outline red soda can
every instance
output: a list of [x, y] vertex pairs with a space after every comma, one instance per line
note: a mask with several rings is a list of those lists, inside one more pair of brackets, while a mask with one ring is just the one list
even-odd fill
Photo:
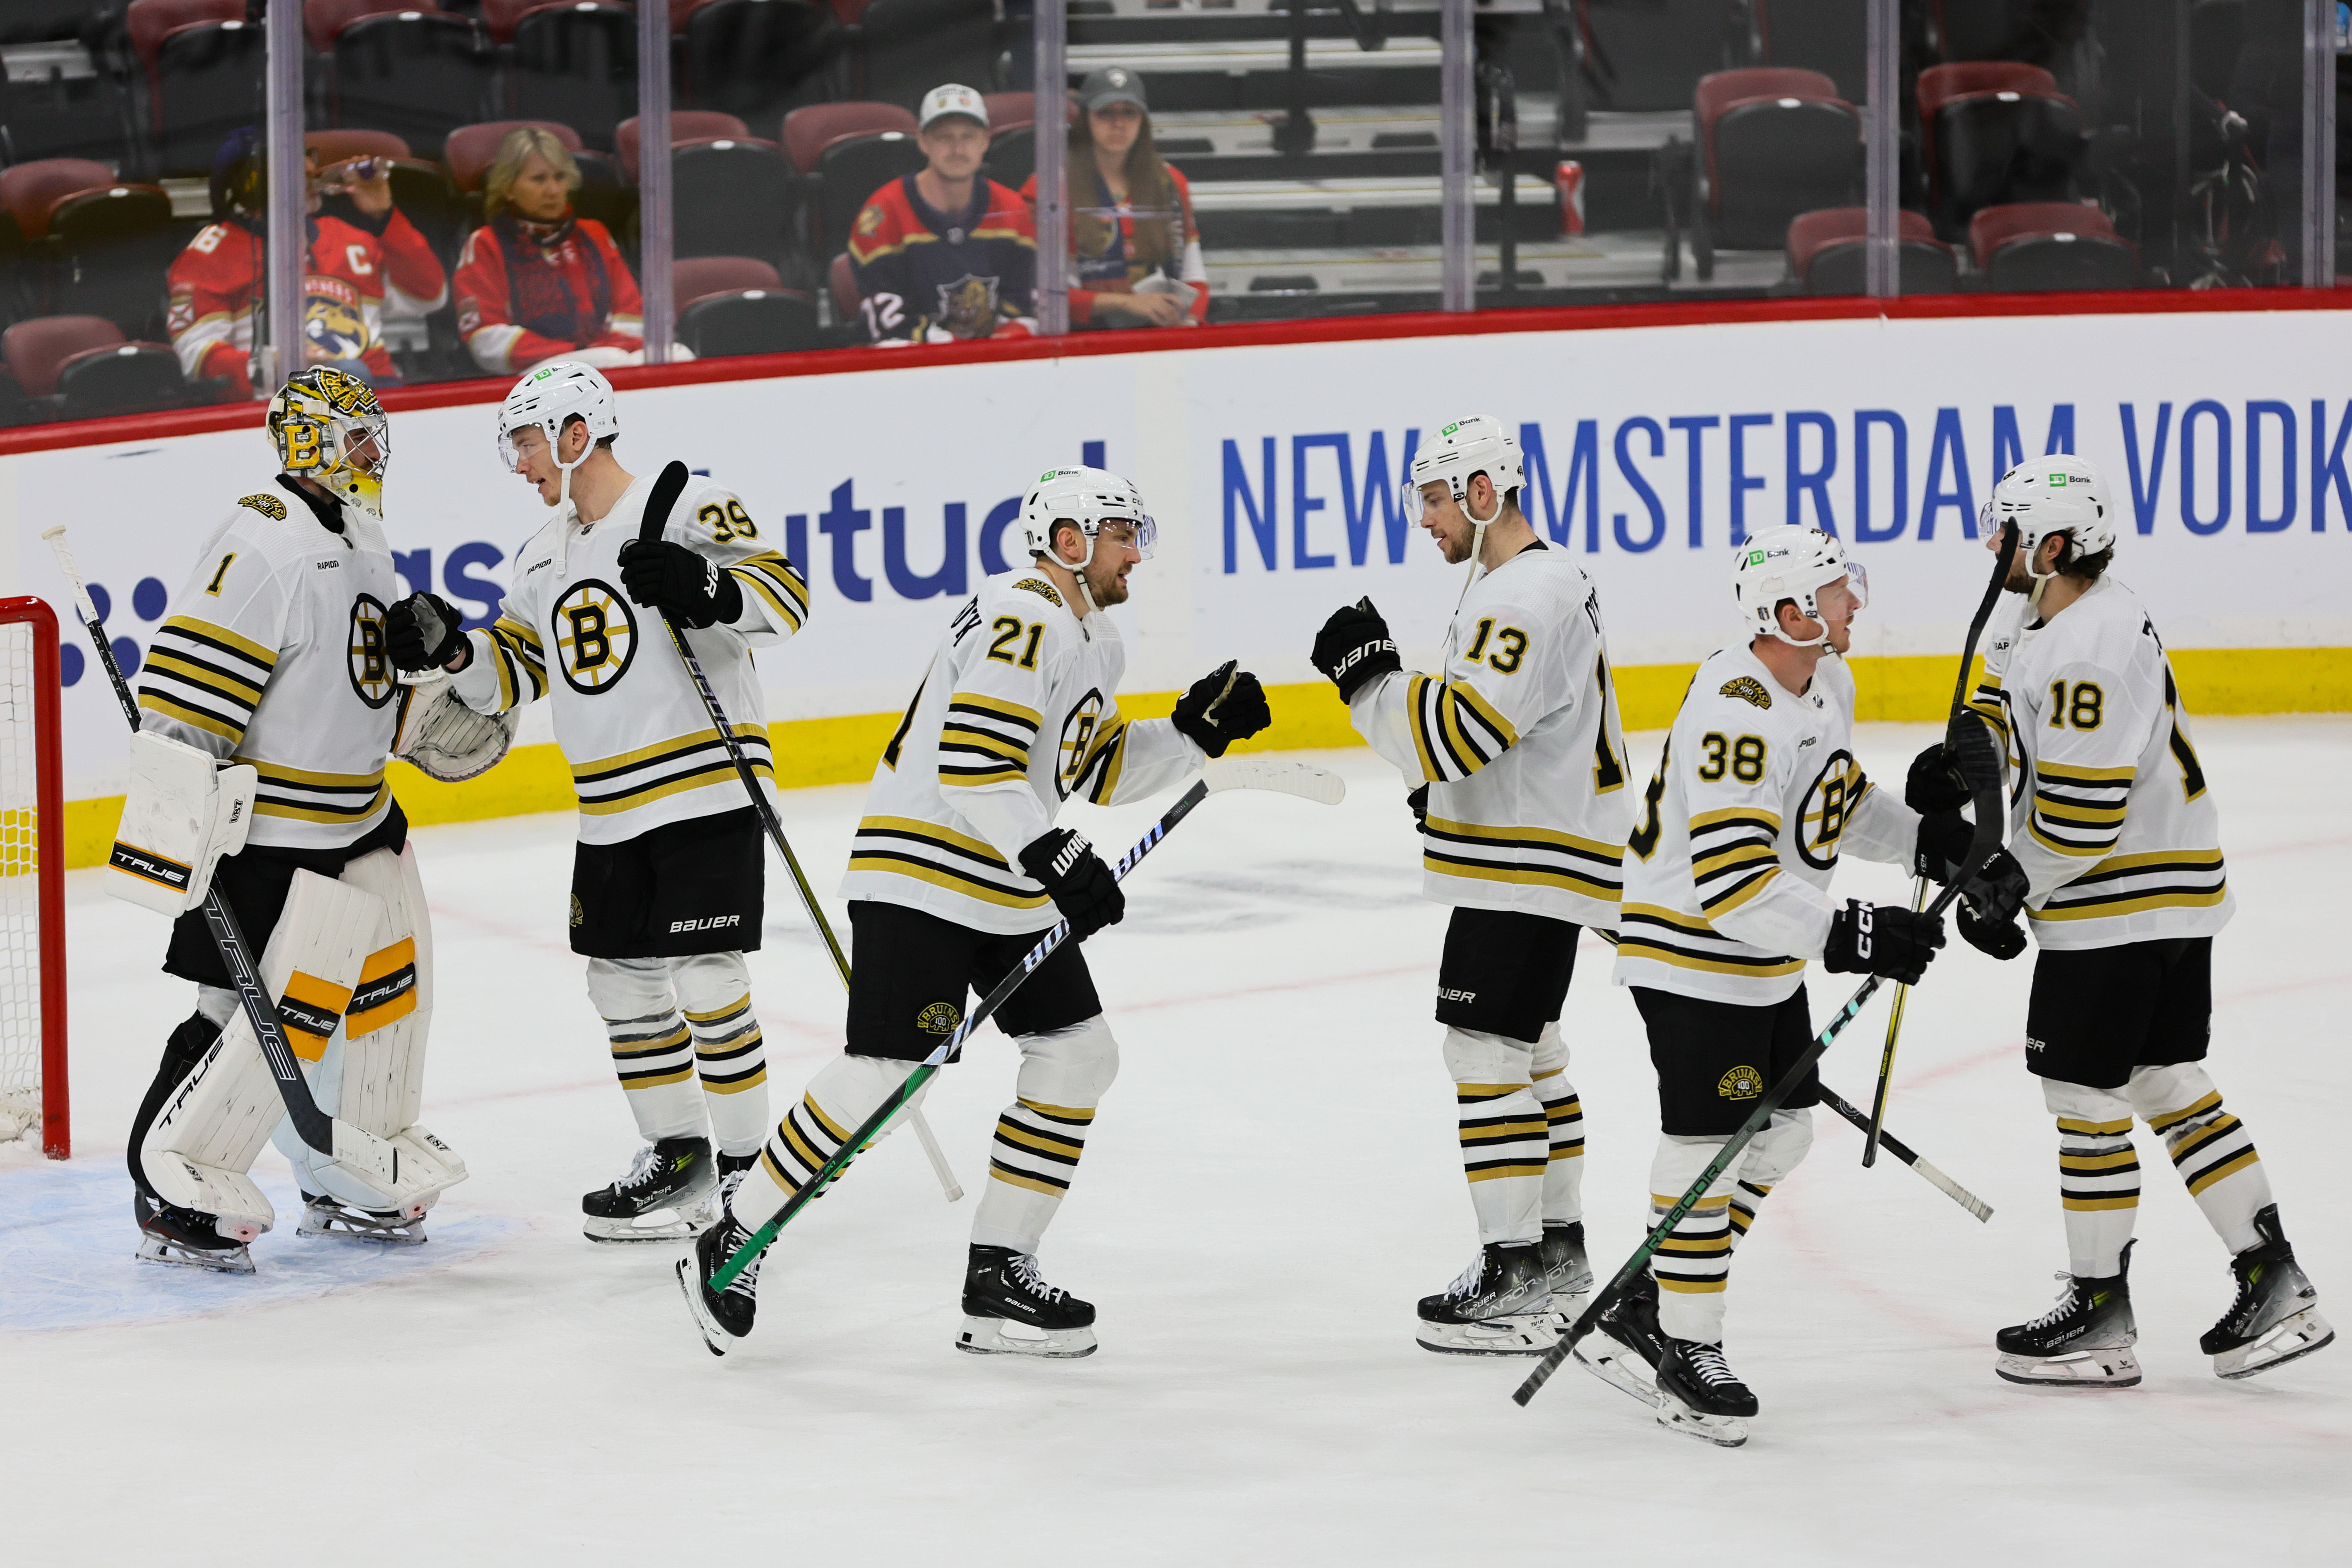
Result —
[[1584, 169], [1578, 160], [1561, 160], [1556, 164], [1555, 180], [1560, 211], [1560, 233], [1564, 236], [1582, 236], [1585, 232]]

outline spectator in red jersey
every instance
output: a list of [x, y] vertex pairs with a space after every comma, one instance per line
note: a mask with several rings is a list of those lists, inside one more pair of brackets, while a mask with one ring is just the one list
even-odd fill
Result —
[[[577, 162], [549, 130], [525, 125], [509, 132], [484, 179], [487, 224], [469, 236], [456, 275], [458, 327], [476, 363], [487, 373], [513, 375], [550, 359], [567, 358], [605, 368], [644, 363], [641, 292], [605, 226], [573, 215], [570, 197], [582, 183]], [[683, 347], [672, 347], [672, 359], [692, 358]]]
[[[1160, 157], [1153, 142], [1142, 80], [1125, 68], [1110, 67], [1092, 72], [1079, 89], [1080, 113], [1069, 127], [1066, 171], [1070, 220], [1069, 319], [1074, 327], [1115, 328], [1196, 325], [1205, 318], [1209, 289], [1186, 179]], [[1021, 193], [1034, 210], [1037, 189], [1034, 174]]]
[[867, 333], [877, 343], [898, 344], [1028, 335], [1033, 331], [1035, 245], [1031, 210], [1013, 191], [987, 178], [982, 168], [991, 137], [986, 109], [979, 92], [951, 82], [927, 93], [919, 114], [919, 141], [928, 165], [877, 190], [856, 218], [847, 246]]
[[[329, 363], [381, 387], [403, 381], [381, 335], [383, 315], [423, 316], [446, 300], [447, 279], [430, 245], [393, 204], [386, 162], [364, 157], [320, 169], [314, 152], [305, 152], [310, 185], [309, 259], [303, 299], [303, 363]], [[257, 310], [263, 291], [267, 183], [260, 137], [247, 127], [225, 142], [212, 174], [212, 200], [216, 221], [200, 231], [168, 269], [168, 329], [184, 374], [193, 379], [217, 378], [235, 397], [254, 396], [250, 363]]]

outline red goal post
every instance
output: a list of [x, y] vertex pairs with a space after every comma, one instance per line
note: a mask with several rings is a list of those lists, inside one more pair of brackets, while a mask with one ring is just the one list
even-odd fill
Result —
[[58, 623], [49, 605], [36, 596], [0, 598], [0, 1138], [29, 1137], [37, 1126], [43, 1152], [59, 1161], [69, 1156], [64, 899], [64, 843]]

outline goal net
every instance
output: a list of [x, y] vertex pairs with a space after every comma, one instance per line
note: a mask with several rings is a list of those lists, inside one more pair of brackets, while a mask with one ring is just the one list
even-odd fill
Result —
[[47, 605], [37, 598], [0, 598], [0, 1140], [37, 1140], [52, 1157], [65, 1158], [69, 1151], [66, 1090], [61, 767], [58, 717], [59, 667], [57, 621]]

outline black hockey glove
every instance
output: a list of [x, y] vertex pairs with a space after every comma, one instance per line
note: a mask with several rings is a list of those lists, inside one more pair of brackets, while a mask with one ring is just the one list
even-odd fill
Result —
[[444, 666], [467, 646], [460, 615], [446, 601], [430, 593], [416, 593], [391, 606], [385, 616], [386, 647], [396, 669], [409, 673]]
[[1961, 937], [1978, 950], [2004, 962], [2021, 955], [2026, 950], [2027, 938], [2016, 921], [2030, 889], [2029, 879], [2012, 855], [2004, 848], [1996, 849], [1963, 885], [1956, 921]]
[[1230, 661], [1192, 685], [1176, 703], [1172, 717], [1173, 727], [1201, 746], [1212, 759], [1221, 757], [1231, 743], [1255, 735], [1269, 726], [1272, 717], [1262, 686], [1254, 673], [1237, 669], [1236, 661]]
[[1025, 847], [1019, 858], [1023, 869], [1045, 888], [1071, 931], [1071, 940], [1080, 941], [1124, 918], [1124, 897], [1110, 869], [1083, 837], [1069, 828], [1052, 829]]
[[1945, 942], [1941, 918], [1888, 904], [1874, 905], [1849, 899], [1845, 908], [1835, 914], [1823, 955], [1824, 968], [1832, 973], [1872, 973], [1906, 984], [1917, 984], [1935, 952]]
[[683, 545], [667, 541], [631, 540], [622, 545], [618, 557], [623, 583], [632, 601], [642, 606], [657, 608], [677, 624], [702, 629], [717, 622], [731, 622], [742, 612], [741, 584], [717, 563]]
[[1350, 701], [1359, 689], [1382, 675], [1401, 669], [1401, 660], [1384, 619], [1367, 598], [1334, 612], [1318, 634], [1311, 657], [1316, 667], [1336, 684], [1343, 701]]
[[2025, 933], [2015, 920], [1997, 921], [1981, 916], [1964, 900], [1956, 910], [1956, 923], [1960, 935], [1970, 946], [2000, 961], [2006, 962], [2021, 955], [2029, 945]]
[[1921, 816], [1913, 859], [1914, 875], [1927, 878], [1941, 887], [1949, 883], [1966, 855], [1973, 837], [1973, 828], [1958, 810], [1943, 810]]
[[1906, 778], [1905, 802], [1923, 817], [1957, 812], [1973, 799], [1948, 747], [1941, 741], [1926, 748], [1915, 757]]
[[1415, 818], [1417, 831], [1426, 832], [1429, 794], [1429, 784], [1423, 784], [1407, 793], [1406, 801]]

